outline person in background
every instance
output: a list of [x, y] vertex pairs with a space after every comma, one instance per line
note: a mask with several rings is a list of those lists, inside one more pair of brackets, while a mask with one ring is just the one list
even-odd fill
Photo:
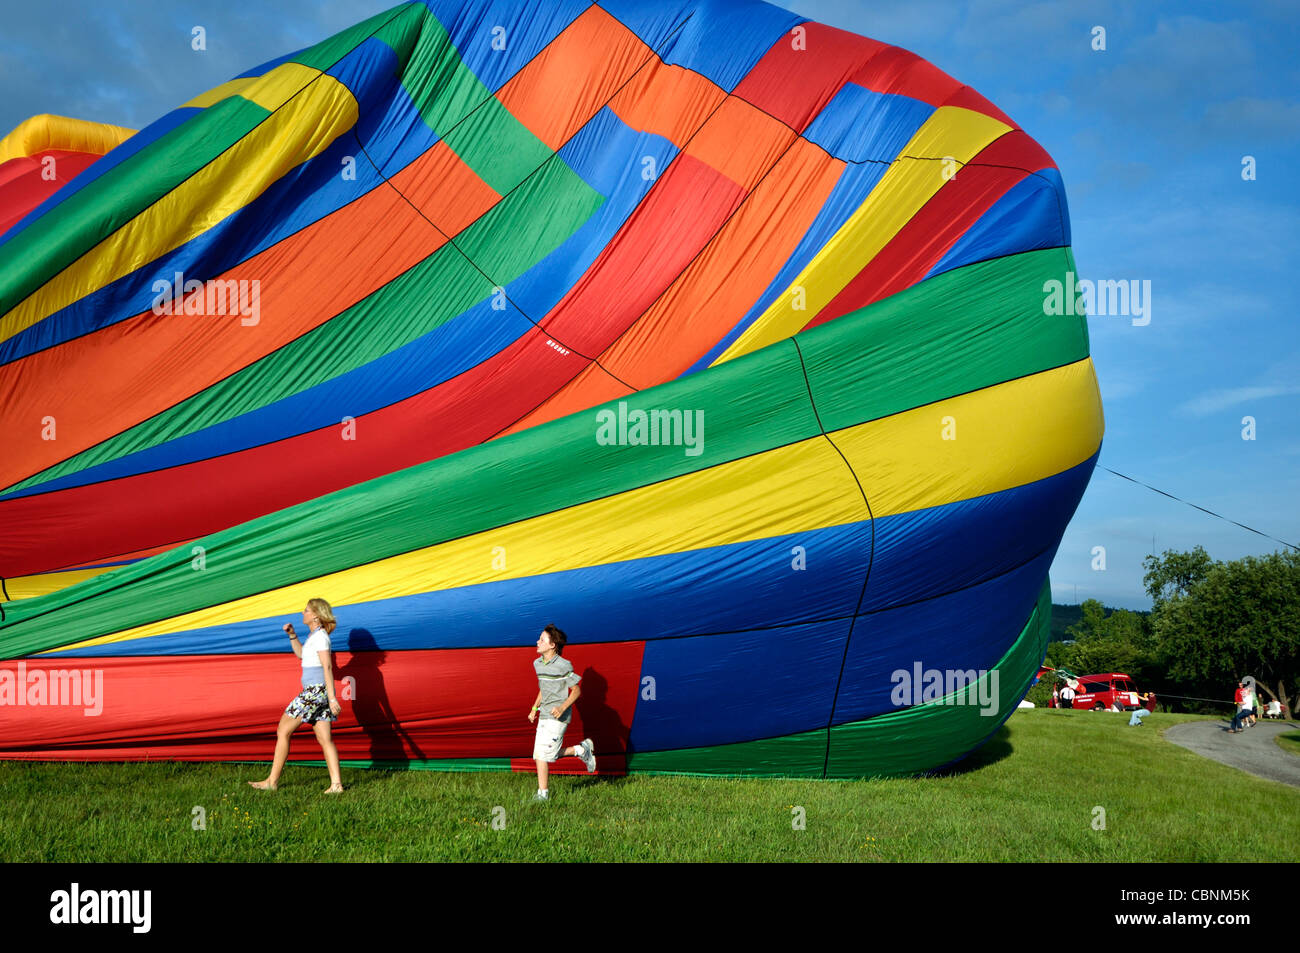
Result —
[[1060, 707], [1059, 702], [1060, 696], [1058, 687], [1054, 686], [1049, 707], [1054, 708]]
[[1234, 704], [1236, 709], [1231, 723], [1228, 729], [1229, 733], [1240, 733], [1243, 729], [1241, 725], [1249, 710], [1245, 681], [1240, 681], [1234, 693]]
[[1276, 719], [1281, 719], [1281, 704], [1275, 697], [1268, 703], [1265, 714], [1265, 718]]

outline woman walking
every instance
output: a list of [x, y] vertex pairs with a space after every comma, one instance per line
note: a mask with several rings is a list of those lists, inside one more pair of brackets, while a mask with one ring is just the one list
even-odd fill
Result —
[[303, 621], [310, 631], [307, 640], [301, 644], [292, 624], [284, 624], [294, 653], [302, 660], [302, 690], [290, 703], [279, 721], [273, 765], [267, 778], [261, 781], [250, 781], [248, 785], [261, 790], [275, 790], [288, 755], [291, 735], [304, 721], [312, 726], [324, 753], [332, 784], [324, 793], [339, 793], [343, 791], [338, 753], [331, 736], [330, 723], [341, 713], [341, 705], [336, 699], [333, 678], [330, 635], [337, 625], [329, 603], [322, 599], [311, 599], [303, 611]]

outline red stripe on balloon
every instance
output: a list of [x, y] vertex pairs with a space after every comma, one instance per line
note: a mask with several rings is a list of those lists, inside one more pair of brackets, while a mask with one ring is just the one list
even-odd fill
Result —
[[[272, 758], [278, 719], [299, 689], [300, 662], [287, 650], [283, 654], [33, 659], [0, 662], [0, 759], [104, 761], [174, 759], [201, 761]], [[532, 647], [350, 652], [335, 652], [336, 691], [344, 710], [330, 732], [342, 759], [531, 758], [535, 729], [526, 717], [538, 690]], [[625, 753], [637, 699], [644, 642], [570, 644], [565, 654], [581, 677], [583, 690], [565, 737], [567, 745], [592, 736], [597, 752]], [[305, 724], [292, 738], [290, 760], [320, 760], [323, 753]], [[86, 672], [92, 689], [98, 676], [100, 688], [94, 701], [79, 694], [75, 704], [49, 704], [53, 701], [72, 701], [72, 680], [57, 673]], [[619, 772], [620, 758], [601, 762], [602, 772]], [[523, 629], [542, 628], [536, 620], [519, 620]], [[36, 696], [38, 681], [47, 686], [43, 701]], [[336, 634], [335, 642], [343, 645], [349, 637]]]

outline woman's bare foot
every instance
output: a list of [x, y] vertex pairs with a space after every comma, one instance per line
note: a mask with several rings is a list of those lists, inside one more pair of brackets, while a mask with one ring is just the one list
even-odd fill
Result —
[[334, 794], [341, 793], [345, 790], [341, 784], [332, 784], [330, 788], [326, 789], [323, 793], [330, 794]]
[[278, 789], [277, 785], [272, 783], [268, 780], [264, 780], [260, 781], [252, 781], [246, 782], [252, 787], [256, 789], [274, 791]]

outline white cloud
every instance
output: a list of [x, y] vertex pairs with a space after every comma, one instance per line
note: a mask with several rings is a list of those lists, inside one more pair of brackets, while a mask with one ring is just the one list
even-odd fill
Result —
[[1300, 385], [1290, 384], [1276, 384], [1274, 385], [1255, 385], [1210, 391], [1180, 406], [1179, 411], [1199, 416], [1205, 416], [1248, 402], [1300, 394]]

